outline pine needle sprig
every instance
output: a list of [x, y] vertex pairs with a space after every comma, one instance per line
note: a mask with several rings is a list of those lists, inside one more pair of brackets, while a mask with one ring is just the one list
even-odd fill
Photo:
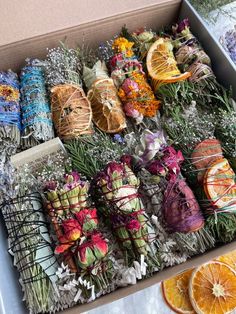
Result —
[[213, 215], [212, 215], [207, 218], [205, 227], [211, 232], [213, 236], [217, 241], [218, 242], [223, 243], [227, 243], [232, 241], [235, 239], [236, 231], [236, 216], [235, 214], [223, 213], [218, 213], [217, 216]]
[[75, 140], [66, 142], [65, 145], [66, 149], [67, 149], [72, 162], [72, 168], [88, 178], [89, 179], [93, 178], [97, 173], [105, 167], [108, 162], [114, 161], [118, 161], [125, 152], [126, 148], [124, 144], [113, 141], [112, 137], [106, 134], [101, 131], [96, 129], [96, 132], [91, 136], [87, 136], [81, 137]]

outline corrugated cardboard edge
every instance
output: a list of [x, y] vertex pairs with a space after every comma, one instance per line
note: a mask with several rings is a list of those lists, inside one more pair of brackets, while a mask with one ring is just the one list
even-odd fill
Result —
[[161, 3], [122, 14], [115, 15], [108, 18], [98, 20], [62, 30], [46, 34], [10, 44], [0, 47], [0, 69], [3, 70], [11, 69], [17, 71], [24, 65], [26, 57], [33, 58], [44, 58], [46, 54], [46, 48], [50, 48], [57, 47], [60, 40], [66, 40], [66, 44], [71, 47], [74, 47], [82, 43], [97, 47], [100, 43], [112, 38], [115, 34], [120, 32], [122, 26], [126, 23], [130, 30], [135, 30], [136, 28], [140, 28], [140, 24], [149, 28], [159, 28], [172, 22], [177, 18], [180, 7], [181, 0], [167, 0], [166, 3]]
[[59, 150], [63, 150], [66, 155], [67, 153], [63, 144], [59, 138], [58, 137], [51, 140], [33, 147], [29, 149], [16, 154], [12, 156], [11, 157], [11, 162], [15, 168], [18, 168], [23, 165], [28, 163], [29, 162], [35, 161], [38, 159], [58, 151]]
[[212, 62], [212, 67], [218, 81], [224, 86], [228, 88], [232, 85], [234, 98], [236, 99], [236, 66], [223, 48], [213, 34], [211, 34], [206, 24], [197, 12], [190, 3], [186, 0], [184, 0], [181, 8], [180, 15], [180, 19], [188, 17], [190, 21], [191, 30], [196, 36], [199, 40], [204, 49], [209, 56], [215, 62]]

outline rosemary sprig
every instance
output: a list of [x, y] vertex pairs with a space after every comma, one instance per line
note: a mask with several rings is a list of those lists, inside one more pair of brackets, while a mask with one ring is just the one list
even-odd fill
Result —
[[67, 149], [72, 162], [72, 168], [88, 178], [93, 178], [99, 171], [105, 167], [108, 162], [113, 161], [118, 161], [121, 155], [125, 153], [125, 148], [124, 144], [113, 141], [110, 136], [97, 129], [96, 128], [96, 132], [91, 136], [87, 136], [81, 137], [75, 140], [66, 142], [65, 145], [66, 149]]
[[227, 243], [232, 241], [235, 237], [236, 233], [236, 216], [235, 214], [225, 213], [218, 213], [217, 216], [213, 215], [209, 216], [206, 221], [206, 228], [211, 232], [215, 239], [219, 242]]

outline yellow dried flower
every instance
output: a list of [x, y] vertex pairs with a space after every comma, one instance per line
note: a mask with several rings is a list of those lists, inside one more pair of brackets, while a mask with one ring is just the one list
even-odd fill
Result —
[[118, 37], [118, 38], [114, 40], [112, 47], [113, 50], [117, 53], [122, 53], [127, 57], [129, 58], [133, 56], [134, 54], [132, 50], [134, 43], [127, 40], [126, 38], [122, 37]]

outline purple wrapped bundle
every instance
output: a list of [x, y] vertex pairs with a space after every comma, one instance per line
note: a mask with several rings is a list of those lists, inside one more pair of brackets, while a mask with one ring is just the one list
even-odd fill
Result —
[[163, 214], [168, 228], [171, 233], [178, 232], [187, 233], [192, 232], [196, 232], [204, 226], [204, 219], [201, 212], [199, 205], [192, 191], [185, 181], [184, 179], [178, 178], [174, 181], [169, 181], [166, 190], [164, 194], [163, 209]]

